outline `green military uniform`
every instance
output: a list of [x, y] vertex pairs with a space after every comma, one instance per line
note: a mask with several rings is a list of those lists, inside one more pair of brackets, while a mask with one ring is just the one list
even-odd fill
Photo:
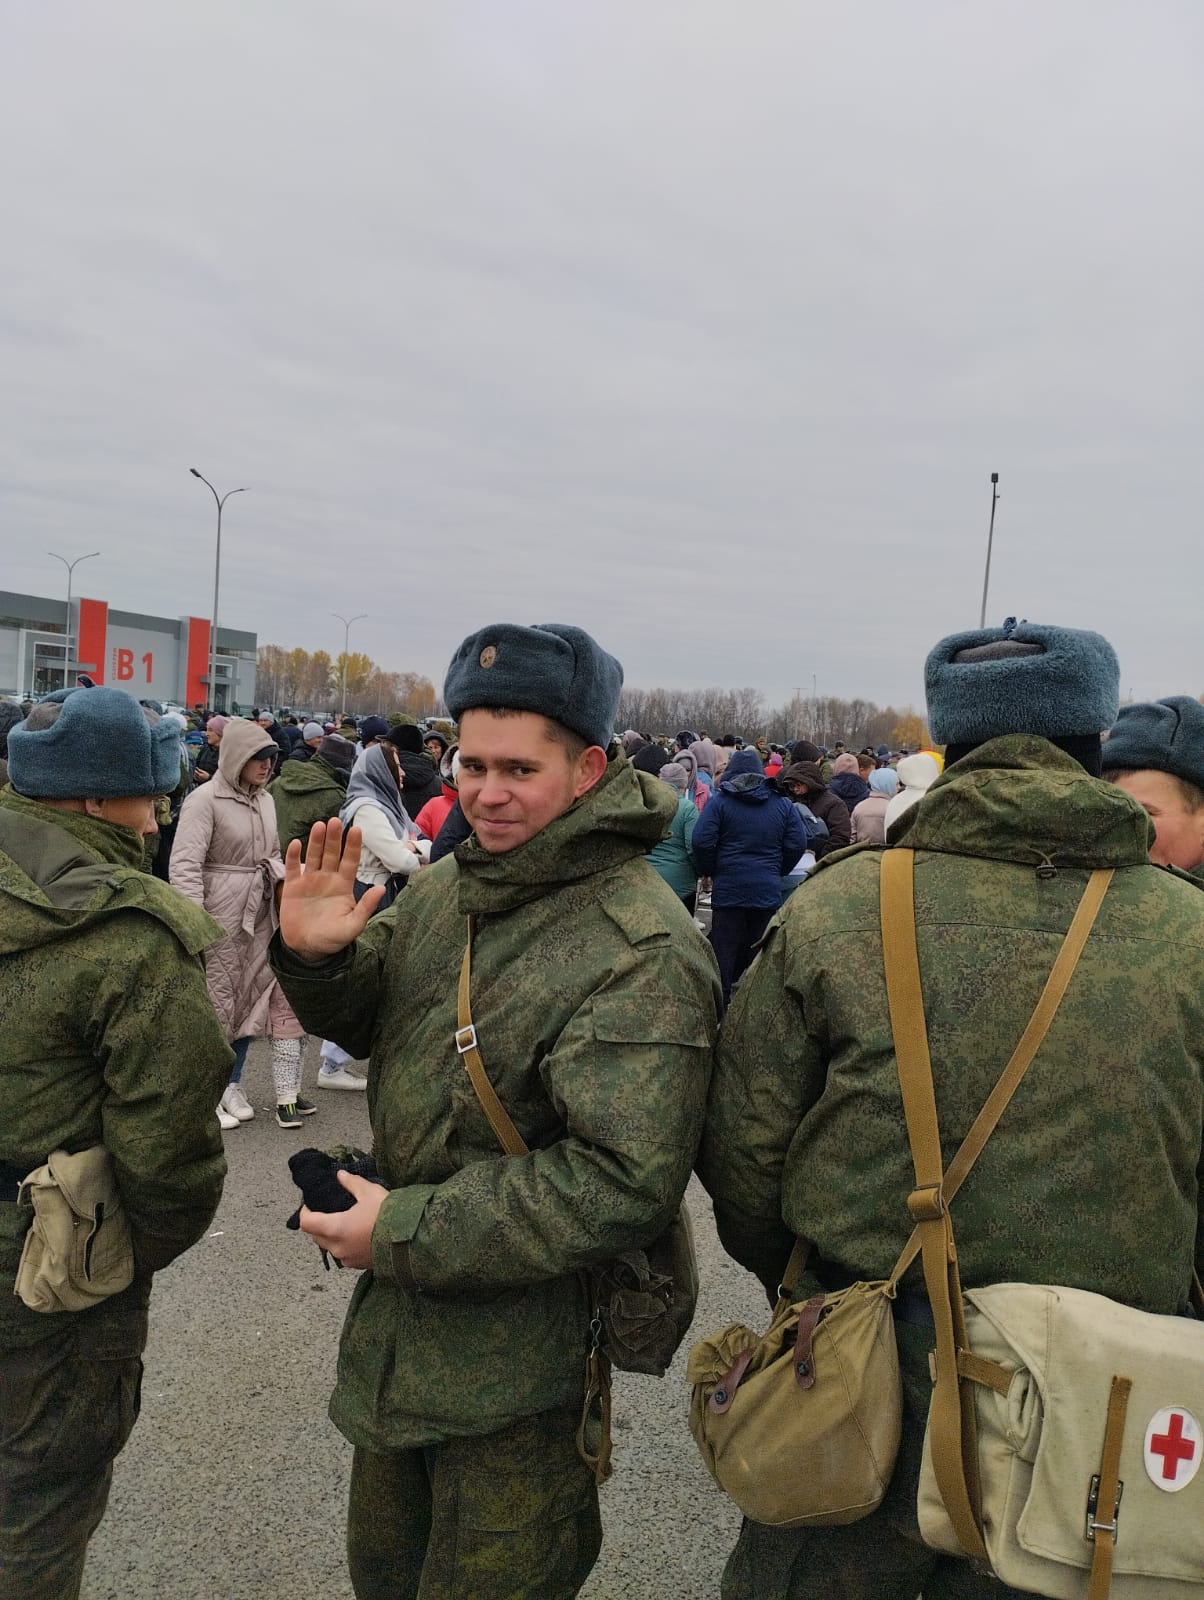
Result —
[[346, 800], [347, 776], [338, 772], [320, 756], [314, 755], [308, 761], [288, 760], [283, 763], [279, 775], [268, 787], [275, 804], [281, 852], [285, 854], [292, 840], [301, 840], [303, 860], [310, 830], [315, 822], [325, 822], [338, 815]]
[[[138, 871], [143, 841], [130, 829], [28, 800], [8, 788], [0, 792], [0, 1165], [0, 1359], [4, 1398], [0, 1413], [0, 1592], [30, 1600], [63, 1600], [78, 1593], [88, 1538], [104, 1512], [114, 1459], [136, 1419], [151, 1276], [199, 1238], [216, 1209], [226, 1168], [213, 1107], [228, 1077], [231, 1054], [208, 1001], [198, 952], [223, 935], [218, 924], [166, 885]], [[131, 1287], [84, 1312], [34, 1313], [13, 1293], [16, 1271], [32, 1211], [15, 1203], [13, 1184], [58, 1148], [73, 1152], [101, 1143], [109, 1150], [133, 1237], [136, 1273]]]
[[[673, 818], [677, 795], [616, 756], [587, 796], [519, 848], [491, 856], [471, 838], [451, 857], [416, 876], [402, 901], [373, 921], [351, 950], [319, 966], [305, 966], [276, 943], [272, 960], [302, 1024], [370, 1062], [368, 1093], [378, 1167], [390, 1190], [373, 1233], [373, 1268], [358, 1284], [344, 1330], [331, 1417], [357, 1448], [349, 1536], [357, 1596], [380, 1600], [415, 1595], [572, 1595], [590, 1570], [600, 1540], [594, 1482], [573, 1451], [591, 1312], [580, 1271], [657, 1237], [677, 1212], [701, 1128], [719, 1005], [714, 961], [679, 901], [642, 858]], [[456, 994], [469, 917], [474, 916], [472, 1011], [490, 1079], [532, 1154], [504, 1157], [455, 1048]]]
[[[1204, 1269], [1204, 987], [1204, 902], [1195, 884], [1149, 864], [1150, 822], [1137, 804], [1043, 740], [1014, 736], [988, 741], [948, 770], [891, 841], [917, 850], [915, 874], [919, 959], [946, 1163], [963, 1139], [1029, 1020], [1092, 868], [1118, 869], [1053, 1028], [954, 1206], [962, 1282], [967, 1288], [1007, 1280], [1067, 1284], [1165, 1315], [1186, 1309], [1192, 1268]], [[888, 1017], [879, 918], [879, 850], [858, 849], [824, 863], [780, 913], [724, 1024], [700, 1162], [725, 1248], [768, 1285], [776, 1284], [795, 1235], [814, 1241], [823, 1286], [886, 1277], [912, 1225], [904, 1203], [914, 1181]], [[920, 1447], [930, 1392], [922, 1276], [918, 1262], [905, 1279], [899, 1334], [905, 1397], [903, 1445], [888, 1499], [874, 1515], [847, 1528], [777, 1531], [746, 1524], [725, 1576], [726, 1600], [784, 1600], [816, 1589], [846, 1597], [1002, 1595], [1003, 1586], [921, 1545], [914, 1511]]]

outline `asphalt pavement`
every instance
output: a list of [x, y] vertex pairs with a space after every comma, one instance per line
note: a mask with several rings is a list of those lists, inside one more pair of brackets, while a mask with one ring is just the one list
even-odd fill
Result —
[[[370, 1140], [363, 1094], [315, 1090], [317, 1042], [306, 1043], [306, 1091], [320, 1108], [299, 1130], [281, 1130], [274, 1122], [268, 1047], [251, 1049], [245, 1084], [257, 1118], [224, 1136], [230, 1169], [221, 1206], [205, 1238], [155, 1280], [140, 1421], [117, 1463], [109, 1510], [91, 1545], [82, 1600], [353, 1600], [344, 1560], [345, 1511], [351, 1451], [326, 1417], [340, 1326], [356, 1274], [324, 1271], [313, 1243], [283, 1226], [298, 1200], [286, 1163], [294, 1149]], [[716, 1596], [723, 1562], [734, 1541], [739, 1518], [701, 1466], [687, 1426], [688, 1394], [682, 1374], [688, 1339], [669, 1376], [661, 1381], [618, 1374], [614, 1403], [615, 1475], [601, 1492], [605, 1534], [604, 1551], [584, 1592], [592, 1600], [701, 1600]], [[706, 1197], [694, 1184], [690, 1193], [703, 1285], [693, 1338], [736, 1319], [763, 1326], [768, 1312], [757, 1284], [721, 1254]]]

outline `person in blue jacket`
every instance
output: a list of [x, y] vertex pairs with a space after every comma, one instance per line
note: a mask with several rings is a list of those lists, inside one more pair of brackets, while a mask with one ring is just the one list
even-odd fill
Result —
[[781, 879], [792, 870], [808, 845], [803, 821], [794, 804], [767, 780], [755, 751], [740, 751], [732, 757], [714, 795], [703, 810], [694, 831], [691, 848], [699, 875], [713, 879], [711, 941], [720, 970], [725, 1007], [730, 1000], [731, 990], [750, 963], [755, 946], [781, 902]]

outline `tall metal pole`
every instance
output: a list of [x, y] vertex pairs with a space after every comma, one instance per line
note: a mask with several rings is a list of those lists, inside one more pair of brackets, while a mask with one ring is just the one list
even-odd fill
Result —
[[346, 702], [347, 660], [349, 649], [349, 635], [351, 626], [355, 621], [367, 619], [368, 614], [359, 614], [349, 619], [337, 613], [332, 613], [336, 618], [344, 623], [345, 631], [345, 639], [343, 652], [340, 697], [340, 715], [346, 715]]
[[246, 491], [246, 486], [233, 489], [220, 497], [212, 484], [193, 466], [189, 472], [209, 487], [217, 505], [217, 524], [214, 593], [209, 659], [209, 691], [210, 709], [216, 710], [216, 663], [220, 574], [221, 530], [222, 509], [226, 500], [233, 494]]
[[998, 472], [991, 472], [992, 495], [988, 542], [982, 602], [980, 617], [980, 629], [985, 627], [985, 620], [990, 573], [996, 503], [999, 497], [997, 488], [999, 477]]
[[66, 612], [66, 648], [63, 689], [67, 688], [70, 664], [72, 658], [71, 613], [72, 587], [74, 566], [85, 560], [98, 556], [101, 552], [93, 552], [70, 561], [54, 552], [47, 551], [46, 553], [59, 560], [67, 567], [68, 573]]

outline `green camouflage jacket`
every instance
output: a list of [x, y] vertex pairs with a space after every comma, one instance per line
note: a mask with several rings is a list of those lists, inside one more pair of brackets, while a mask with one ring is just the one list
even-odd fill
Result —
[[[133, 830], [38, 804], [7, 788], [0, 792], [0, 1162], [29, 1172], [58, 1147], [75, 1152], [103, 1142], [111, 1153], [121, 1197], [131, 1224], [137, 1265], [143, 1281], [199, 1239], [217, 1207], [226, 1168], [215, 1110], [233, 1058], [209, 1003], [199, 952], [224, 935], [218, 924], [169, 886], [139, 871], [143, 843]], [[32, 1343], [55, 1332], [56, 1317], [30, 1311], [11, 1293], [28, 1213], [13, 1203], [0, 1205], [0, 1347]]]
[[[1045, 1042], [952, 1208], [963, 1281], [968, 1286], [1008, 1280], [1059, 1283], [1099, 1292], [1150, 1311], [1172, 1314], [1186, 1306], [1192, 1265], [1204, 1269], [1204, 982], [1204, 898], [1190, 880], [1149, 864], [1150, 825], [1144, 812], [1121, 789], [1094, 780], [1046, 741], [1012, 737], [986, 743], [939, 779], [892, 843], [914, 848], [919, 959], [946, 1166], [1027, 1026], [1092, 868], [1117, 868], [1082, 959]], [[783, 908], [724, 1022], [699, 1166], [726, 1249], [770, 1286], [780, 1278], [794, 1235], [806, 1237], [844, 1277], [887, 1276], [910, 1230], [905, 1202], [914, 1178], [888, 1018], [879, 917], [879, 849], [858, 848], [825, 862]], [[923, 1292], [918, 1261], [904, 1284]]]
[[[524, 845], [492, 857], [470, 838], [450, 857], [416, 875], [396, 905], [373, 921], [351, 950], [320, 966], [305, 966], [275, 942], [272, 961], [303, 1026], [370, 1060], [368, 1094], [378, 1167], [391, 1190], [373, 1235], [373, 1267], [357, 1286], [344, 1330], [331, 1417], [352, 1443], [393, 1450], [491, 1431], [548, 1408], [580, 1404], [589, 1314], [579, 1270], [654, 1239], [674, 1216], [688, 1179], [702, 1125], [718, 1012], [715, 962], [681, 904], [642, 857], [669, 826], [678, 797], [618, 756], [594, 791]], [[456, 995], [469, 915], [473, 915], [472, 1012], [490, 1080], [532, 1153], [518, 1159], [502, 1154], [455, 1047]]]
[[285, 853], [293, 839], [301, 839], [303, 860], [310, 829], [315, 822], [325, 822], [338, 815], [346, 800], [347, 777], [339, 773], [322, 758], [315, 755], [307, 761], [287, 760], [282, 765], [279, 775], [268, 787], [274, 801], [281, 852]]

